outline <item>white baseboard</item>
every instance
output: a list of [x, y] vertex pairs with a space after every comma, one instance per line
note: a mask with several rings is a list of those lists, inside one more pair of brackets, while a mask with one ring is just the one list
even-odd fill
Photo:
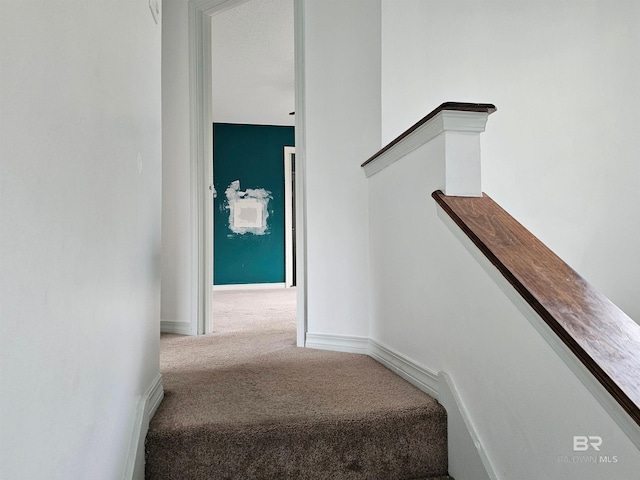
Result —
[[151, 420], [154, 416], [164, 397], [164, 393], [162, 381], [162, 376], [159, 374], [154, 381], [151, 386], [148, 390], [146, 395], [145, 395], [147, 399], [145, 407], [146, 409], [148, 420]]
[[369, 338], [369, 355], [373, 358], [423, 391], [437, 399], [439, 395], [439, 387], [438, 376], [435, 372], [403, 355], [398, 352], [375, 340]]
[[145, 441], [150, 421], [153, 417], [164, 396], [162, 382], [162, 378], [159, 373], [152, 383], [138, 401], [130, 444], [125, 471], [124, 480], [144, 480], [145, 476]]
[[460, 480], [497, 480], [497, 476], [483, 447], [470, 416], [455, 387], [454, 383], [445, 372], [437, 373], [376, 340], [364, 337], [329, 334], [307, 333], [305, 346], [311, 348], [367, 354], [421, 390], [435, 398], [446, 408], [448, 416], [450, 474]]
[[451, 378], [444, 372], [439, 372], [439, 401], [445, 408], [447, 412], [447, 423], [449, 458], [449, 474], [458, 480], [497, 480], [498, 478], [483, 446], [470, 415]]
[[266, 283], [244, 284], [213, 285], [212, 287], [214, 291], [233, 290], [241, 290], [264, 289], [273, 289], [286, 288], [286, 284], [284, 282], [280, 283]]
[[186, 322], [164, 321], [164, 319], [161, 323], [160, 329], [161, 333], [166, 333], [184, 335], [195, 335], [195, 333], [191, 331], [191, 324]]
[[305, 347], [310, 348], [354, 353], [367, 354], [420, 389], [437, 399], [438, 395], [438, 375], [433, 371], [419, 364], [379, 342], [366, 337], [345, 335], [311, 333], [307, 333]]
[[337, 351], [362, 354], [368, 354], [369, 339], [365, 337], [342, 335], [311, 333], [307, 333], [306, 336], [305, 347], [310, 348]]

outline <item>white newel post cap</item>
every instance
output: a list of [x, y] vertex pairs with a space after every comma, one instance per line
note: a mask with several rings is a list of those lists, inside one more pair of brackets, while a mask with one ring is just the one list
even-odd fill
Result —
[[362, 164], [366, 176], [369, 177], [381, 171], [413, 151], [440, 136], [444, 137], [442, 143], [444, 150], [432, 161], [444, 161], [445, 181], [443, 192], [448, 196], [481, 196], [481, 176], [480, 133], [484, 132], [488, 116], [496, 110], [496, 106], [489, 104], [447, 102], [442, 104]]

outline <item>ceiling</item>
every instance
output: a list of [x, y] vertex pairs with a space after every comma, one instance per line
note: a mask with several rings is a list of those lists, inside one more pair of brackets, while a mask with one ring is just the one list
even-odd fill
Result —
[[214, 122], [271, 125], [294, 125], [294, 116], [288, 114], [294, 111], [294, 33], [293, 0], [253, 0], [212, 16], [212, 65], [213, 96], [212, 101]]

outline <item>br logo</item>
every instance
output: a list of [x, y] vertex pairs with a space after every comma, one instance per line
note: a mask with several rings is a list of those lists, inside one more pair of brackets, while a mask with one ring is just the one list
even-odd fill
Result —
[[597, 451], [600, 451], [600, 447], [603, 442], [602, 438], [599, 436], [573, 436], [573, 451], [586, 451], [592, 448]]

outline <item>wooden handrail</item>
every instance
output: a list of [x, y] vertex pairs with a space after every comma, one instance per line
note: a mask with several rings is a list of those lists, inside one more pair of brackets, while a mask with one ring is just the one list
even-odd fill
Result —
[[444, 111], [473, 112], [490, 114], [496, 111], [496, 107], [492, 104], [476, 103], [450, 102], [445, 102], [424, 117], [392, 141], [361, 164], [363, 168], [402, 141], [438, 114]]
[[435, 200], [533, 309], [629, 415], [640, 426], [640, 326], [591, 285], [489, 197], [485, 194], [481, 197], [459, 197], [445, 196], [440, 190], [431, 194]]

